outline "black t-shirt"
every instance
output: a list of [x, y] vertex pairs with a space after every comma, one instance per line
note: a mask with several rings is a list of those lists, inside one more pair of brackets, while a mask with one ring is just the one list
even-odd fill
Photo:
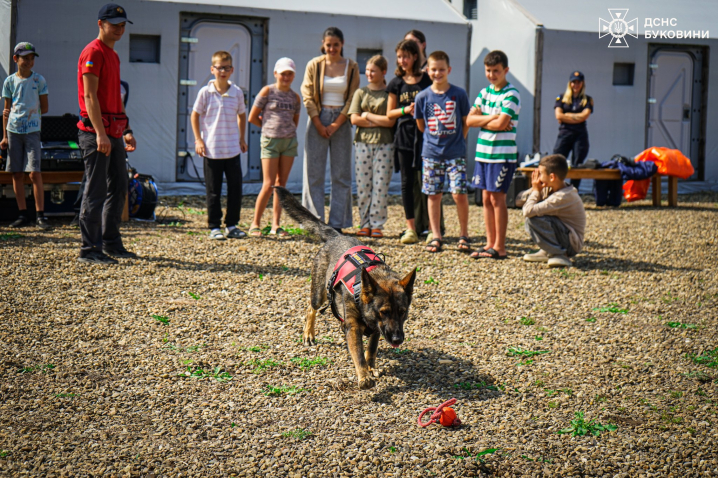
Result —
[[[427, 73], [423, 73], [421, 80], [415, 84], [407, 84], [402, 77], [396, 77], [390, 81], [385, 90], [397, 96], [397, 108], [407, 107], [413, 102], [418, 93], [431, 86], [432, 82]], [[407, 114], [397, 119], [394, 143], [397, 148], [406, 149], [414, 149], [414, 144], [416, 133], [416, 123], [412, 114]]]
[[[593, 115], [594, 109], [594, 103], [592, 98], [587, 95], [587, 101], [585, 106], [581, 106], [581, 97], [573, 98], [572, 104], [567, 104], [562, 102], [563, 94], [560, 94], [556, 99], [555, 108], [562, 108], [563, 113], [580, 113], [586, 109], [590, 109]], [[561, 123], [559, 130], [570, 131], [585, 131], [587, 121], [577, 124], [569, 124]]]

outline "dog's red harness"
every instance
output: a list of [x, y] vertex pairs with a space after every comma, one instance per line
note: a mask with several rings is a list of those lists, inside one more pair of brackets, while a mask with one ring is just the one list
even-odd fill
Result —
[[356, 304], [359, 305], [361, 290], [361, 270], [364, 269], [368, 272], [384, 262], [373, 250], [368, 247], [363, 245], [359, 245], [351, 248], [345, 252], [335, 265], [334, 271], [330, 279], [327, 284], [327, 298], [333, 314], [338, 319], [343, 322], [344, 318], [339, 314], [334, 296], [340, 283], [344, 285], [348, 291], [353, 297]]

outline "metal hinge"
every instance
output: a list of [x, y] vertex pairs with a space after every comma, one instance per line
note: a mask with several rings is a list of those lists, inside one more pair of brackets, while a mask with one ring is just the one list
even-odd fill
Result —
[[197, 80], [181, 79], [180, 82], [179, 82], [181, 86], [194, 86], [197, 84]]
[[656, 98], [648, 98], [648, 100], [647, 100], [649, 104], [656, 104], [657, 102]]
[[190, 37], [181, 37], [181, 42], [184, 43], [198, 43], [198, 38]]

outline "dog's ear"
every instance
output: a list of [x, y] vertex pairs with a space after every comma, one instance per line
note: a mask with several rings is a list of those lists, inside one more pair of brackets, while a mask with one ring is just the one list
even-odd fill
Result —
[[399, 281], [399, 283], [404, 289], [408, 297], [411, 298], [413, 291], [413, 286], [415, 281], [416, 275], [416, 267], [412, 271]]
[[364, 303], [369, 303], [373, 298], [376, 293], [378, 286], [377, 282], [372, 277], [366, 270], [365, 268], [361, 268], [361, 298]]

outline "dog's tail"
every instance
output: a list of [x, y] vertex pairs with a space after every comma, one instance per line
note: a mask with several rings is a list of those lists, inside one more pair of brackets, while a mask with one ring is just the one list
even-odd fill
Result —
[[320, 220], [297, 201], [290, 191], [282, 187], [276, 186], [274, 188], [278, 195], [283, 209], [287, 212], [288, 215], [301, 224], [303, 228], [316, 235], [325, 241], [340, 235], [337, 231]]

